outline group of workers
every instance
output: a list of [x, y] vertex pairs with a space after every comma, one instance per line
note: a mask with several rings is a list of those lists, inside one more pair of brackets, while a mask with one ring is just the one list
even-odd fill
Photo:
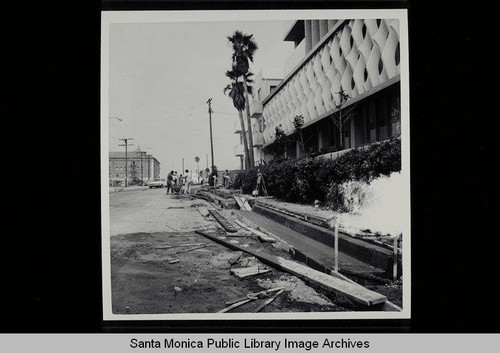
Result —
[[[174, 188], [179, 188], [179, 194], [190, 194], [191, 184], [199, 184], [203, 185], [210, 175], [210, 170], [207, 168], [204, 175], [202, 170], [198, 173], [194, 172], [191, 174], [187, 168], [183, 174], [178, 175], [177, 172], [172, 170], [167, 177], [167, 194], [174, 192]], [[224, 187], [229, 187], [231, 182], [231, 178], [228, 169], [223, 174], [220, 183]], [[215, 175], [212, 175], [213, 179], [213, 185], [217, 185], [218, 178], [216, 173]]]

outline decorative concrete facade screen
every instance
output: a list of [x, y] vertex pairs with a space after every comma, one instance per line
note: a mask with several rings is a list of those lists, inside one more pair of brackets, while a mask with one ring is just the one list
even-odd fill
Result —
[[293, 131], [293, 118], [298, 115], [302, 115], [305, 123], [321, 119], [334, 112], [340, 101], [339, 92], [343, 89], [352, 99], [400, 75], [399, 54], [399, 21], [395, 19], [357, 19], [338, 22], [323, 39], [323, 41], [317, 44], [294, 72], [290, 74], [271, 96], [264, 102], [263, 113], [267, 125], [263, 135], [266, 145], [274, 140], [275, 127], [281, 125], [287, 135]]

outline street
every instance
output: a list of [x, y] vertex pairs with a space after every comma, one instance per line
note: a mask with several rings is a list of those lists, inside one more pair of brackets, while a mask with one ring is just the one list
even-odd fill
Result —
[[[112, 309], [115, 314], [215, 313], [228, 308], [228, 304], [243, 298], [250, 298], [249, 302], [228, 311], [229, 313], [248, 312], [311, 312], [346, 311], [345, 307], [335, 304], [325, 295], [319, 293], [296, 277], [266, 265], [248, 254], [242, 254], [195, 233], [195, 229], [202, 229], [243, 247], [247, 247], [286, 257], [287, 253], [270, 243], [262, 243], [246, 230], [239, 229], [237, 233], [226, 234], [206, 211], [213, 206], [206, 201], [186, 195], [166, 195], [166, 188], [128, 190], [110, 194], [110, 224]], [[258, 268], [258, 274], [241, 278], [232, 273], [236, 268]], [[267, 290], [275, 290], [255, 296], [250, 295]], [[229, 218], [231, 210], [224, 210], [224, 215]]]

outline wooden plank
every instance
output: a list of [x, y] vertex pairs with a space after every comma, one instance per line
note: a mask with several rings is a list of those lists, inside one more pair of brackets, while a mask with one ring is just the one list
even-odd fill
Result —
[[255, 312], [259, 312], [266, 306], [276, 299], [284, 290], [283, 289], [279, 291], [274, 295], [270, 298], [268, 299], [258, 307], [255, 311]]
[[276, 239], [272, 237], [271, 237], [264, 233], [258, 230], [248, 227], [247, 229], [258, 237], [261, 241], [272, 242], [276, 242]]
[[240, 209], [244, 209], [243, 206], [244, 208], [243, 202], [239, 196], [235, 195], [233, 195], [233, 197], [237, 203], [240, 208]]
[[275, 288], [269, 289], [254, 293], [250, 293], [246, 296], [248, 297], [241, 298], [226, 302], [226, 305], [230, 305], [247, 299], [248, 298], [258, 297], [261, 295], [270, 293], [284, 289], [284, 287], [277, 287]]
[[258, 275], [270, 272], [272, 270], [268, 269], [262, 268], [258, 266], [251, 266], [253, 267], [237, 268], [231, 269], [230, 272], [234, 275], [240, 278], [245, 278], [251, 276]]
[[228, 260], [228, 262], [232, 265], [239, 261], [243, 254], [243, 252], [239, 252], [239, 253]]
[[227, 232], [231, 232], [233, 233], [237, 232], [237, 229], [221, 214], [216, 210], [212, 209], [209, 209], [210, 214], [216, 219], [219, 223]]
[[237, 220], [234, 222], [243, 228], [249, 231], [260, 239], [261, 241], [276, 242], [276, 239], [272, 237], [271, 237], [264, 233], [258, 230], [252, 228], [241, 222]]
[[235, 308], [245, 304], [251, 301], [257, 299], [255, 298], [249, 298], [251, 299], [246, 299], [242, 301], [236, 303], [217, 312], [218, 313], [224, 313], [229, 311]]
[[207, 238], [231, 248], [251, 254], [263, 262], [283, 271], [290, 273], [307, 282], [316, 285], [329, 292], [343, 295], [350, 299], [354, 302], [366, 306], [371, 306], [383, 303], [387, 301], [386, 297], [380, 294], [367, 289], [358, 284], [350, 282], [340, 278], [320, 272], [309, 267], [287, 259], [269, 254], [265, 254], [251, 249], [242, 247], [228, 242], [200, 231], [196, 230], [195, 232]]
[[240, 197], [240, 198], [242, 202], [243, 206], [242, 210], [252, 211], [252, 207], [249, 204], [245, 197], [241, 196]]

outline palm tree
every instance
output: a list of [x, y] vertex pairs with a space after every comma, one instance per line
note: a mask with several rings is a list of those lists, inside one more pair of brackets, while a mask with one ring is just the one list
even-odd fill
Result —
[[[245, 157], [245, 163], [247, 167], [251, 167], [251, 163], [249, 151], [249, 146], [247, 140], [247, 135], [245, 129], [243, 115], [243, 110], [245, 106], [244, 87], [243, 82], [239, 81], [239, 76], [235, 73], [234, 68], [226, 72], [226, 76], [231, 80], [231, 83], [227, 85], [224, 89], [224, 94], [226, 94], [232, 99], [234, 107], [237, 109], [238, 113], [243, 137], [243, 141]], [[249, 73], [246, 76], [246, 80], [252, 82], [249, 77], [253, 74]], [[252, 86], [249, 86], [250, 91]]]
[[253, 62], [253, 56], [258, 47], [256, 43], [253, 39], [253, 35], [246, 35], [239, 31], [235, 31], [233, 35], [227, 37], [228, 41], [232, 44], [233, 53], [232, 58], [234, 71], [237, 76], [243, 78], [243, 84], [248, 128], [249, 136], [249, 145], [251, 168], [255, 167], [254, 162], [253, 140], [249, 106], [249, 93], [248, 81], [246, 76], [249, 72], [249, 61]]

